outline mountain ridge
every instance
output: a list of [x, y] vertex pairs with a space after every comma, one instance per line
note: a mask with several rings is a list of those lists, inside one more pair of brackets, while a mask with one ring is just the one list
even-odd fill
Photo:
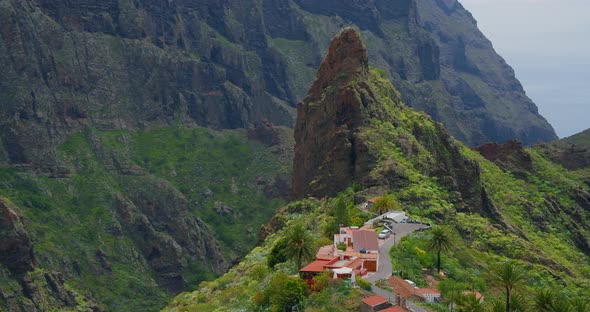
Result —
[[[32, 164], [34, 168], [59, 174], [61, 169], [55, 159], [55, 150], [70, 134], [88, 126], [109, 130], [124, 128], [141, 129], [178, 123], [216, 128], [247, 128], [266, 119], [278, 125], [292, 125], [294, 121], [294, 106], [305, 94], [329, 40], [345, 25], [357, 25], [367, 37], [373, 64], [385, 69], [403, 94], [405, 102], [443, 122], [454, 136], [470, 145], [518, 138], [527, 145], [556, 138], [554, 132], [525, 94], [509, 66], [494, 52], [490, 43], [478, 30], [470, 14], [456, 1], [407, 0], [360, 2], [347, 0], [338, 7], [329, 2], [294, 1], [290, 0], [207, 1], [197, 5], [187, 0], [164, 4], [153, 2], [110, 2], [84, 1], [79, 4], [58, 0], [4, 0], [1, 14], [6, 22], [2, 26], [1, 64], [6, 70], [0, 81], [0, 97], [5, 104], [0, 107], [3, 162]], [[254, 8], [249, 16], [245, 7]]]
[[[369, 69], [358, 31], [348, 28], [333, 39], [330, 51], [343, 53], [329, 53], [307, 98], [298, 106], [300, 119], [295, 132], [294, 189], [301, 190], [300, 199], [281, 208], [262, 233], [266, 239], [237, 265], [217, 280], [202, 283], [197, 290], [178, 295], [164, 311], [221, 309], [274, 310], [297, 304], [300, 309], [314, 311], [328, 307], [337, 311], [356, 311], [366, 294], [339, 281], [326, 282], [319, 277], [313, 281], [322, 285], [296, 293], [294, 284], [305, 283], [296, 277], [299, 268], [287, 257], [270, 266], [270, 261], [277, 261], [291, 229], [303, 227], [322, 244], [330, 244], [343, 219], [355, 220], [357, 226], [373, 216], [358, 209], [370, 197], [388, 195], [411, 216], [451, 231], [454, 238], [443, 263], [446, 281], [468, 290], [485, 292], [486, 302], [495, 302], [505, 295], [493, 287], [493, 277], [486, 273], [502, 263], [513, 261], [527, 270], [526, 279], [531, 288], [525, 290], [521, 305], [529, 305], [530, 294], [551, 287], [567, 287], [567, 296], [583, 299], [588, 293], [587, 266], [590, 262], [590, 229], [584, 220], [590, 219], [590, 190], [574, 174], [542, 157], [536, 150], [513, 141], [503, 145], [493, 144], [477, 149], [470, 149], [450, 136], [443, 126], [423, 113], [414, 111], [403, 104], [400, 95], [380, 70]], [[426, 247], [430, 234], [422, 232], [403, 239], [393, 252], [395, 269], [406, 278], [422, 282], [424, 271], [434, 267], [433, 252]], [[364, 153], [363, 157], [370, 159], [371, 166], [356, 166], [356, 151]], [[354, 148], [361, 141], [366, 148]], [[447, 309], [447, 302], [438, 308]]]

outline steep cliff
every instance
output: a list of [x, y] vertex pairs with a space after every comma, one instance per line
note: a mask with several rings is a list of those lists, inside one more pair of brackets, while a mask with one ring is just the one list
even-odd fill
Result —
[[[454, 202], [459, 208], [469, 210], [480, 206], [485, 193], [480, 184], [477, 165], [463, 156], [455, 141], [440, 124], [434, 123], [426, 114], [416, 114], [404, 105], [399, 94], [383, 76], [383, 72], [369, 68], [367, 52], [356, 29], [348, 28], [333, 39], [328, 54], [319, 69], [317, 78], [304, 101], [298, 105], [298, 119], [295, 131], [295, 149], [293, 183], [294, 196], [298, 198], [309, 196], [323, 197], [335, 195], [354, 183], [366, 189], [400, 187], [407, 185], [415, 178], [407, 173], [409, 167], [421, 174], [435, 176], [452, 192], [459, 194]], [[400, 157], [416, 157], [422, 161], [409, 163]]]
[[71, 133], [87, 126], [108, 129], [126, 128], [135, 129], [178, 122], [216, 128], [237, 128], [251, 126], [264, 119], [279, 125], [293, 125], [293, 106], [303, 97], [331, 37], [345, 25], [356, 25], [367, 38], [372, 63], [386, 70], [404, 96], [405, 102], [444, 123], [453, 135], [468, 144], [517, 139], [527, 144], [554, 139], [555, 135], [548, 123], [539, 115], [534, 104], [527, 98], [509, 66], [494, 52], [490, 43], [478, 30], [472, 16], [455, 1], [414, 0], [376, 1], [314, 1], [292, 0], [204, 1], [118, 1], [2, 0], [0, 7], [0, 61], [3, 71], [0, 81], [0, 130], [3, 149], [3, 161], [33, 165], [46, 171], [59, 171], [59, 164], [55, 163], [55, 149]]

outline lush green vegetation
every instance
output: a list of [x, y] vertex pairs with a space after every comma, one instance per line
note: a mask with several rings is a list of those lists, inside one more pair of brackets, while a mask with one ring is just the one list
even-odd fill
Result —
[[[268, 237], [262, 245], [257, 247], [238, 265], [233, 268], [225, 275], [214, 281], [201, 283], [197, 291], [179, 295], [165, 311], [223, 311], [230, 310], [261, 311], [281, 311], [281, 306], [298, 304], [301, 309], [308, 311], [350, 311], [359, 308], [361, 295], [360, 291], [351, 287], [350, 283], [341, 280], [333, 281], [329, 275], [320, 275], [314, 278], [314, 287], [309, 290], [306, 285], [303, 297], [300, 288], [302, 280], [289, 276], [297, 274], [297, 257], [281, 256], [281, 249], [290, 248], [286, 239], [293, 230], [304, 228], [308, 234], [321, 240], [324, 232], [333, 217], [336, 204], [341, 199], [332, 199], [327, 201], [305, 200], [291, 203], [279, 211], [272, 223], [278, 222], [282, 223], [277, 232]], [[347, 201], [355, 192], [351, 189], [338, 197]], [[365, 281], [363, 287], [370, 287]], [[302, 263], [307, 264], [309, 260]]]
[[[34, 243], [34, 250], [40, 267], [65, 273], [68, 286], [84, 294], [90, 294], [99, 302], [113, 310], [138, 311], [158, 310], [169, 301], [171, 295], [158, 285], [155, 276], [134, 239], [135, 229], [125, 228], [116, 208], [121, 198], [127, 198], [130, 193], [148, 192], [151, 197], [171, 200], [170, 191], [186, 199], [193, 215], [204, 220], [216, 229], [214, 233], [229, 259], [242, 256], [254, 247], [259, 226], [268, 221], [282, 201], [278, 199], [270, 199], [265, 193], [272, 194], [276, 175], [288, 175], [290, 171], [290, 159], [279, 161], [273, 149], [247, 139], [245, 133], [240, 131], [219, 132], [200, 128], [167, 127], [145, 131], [120, 131], [106, 132], [88, 129], [71, 137], [59, 150], [60, 163], [66, 173], [60, 178], [37, 176], [16, 167], [0, 167], [0, 196], [9, 199], [19, 207], [25, 219], [26, 227]], [[215, 276], [210, 268], [196, 262], [188, 262], [184, 274], [190, 287]], [[104, 268], [96, 256], [98, 250], [105, 254], [110, 264], [110, 268]], [[161, 190], [155, 185], [161, 185], [175, 191]], [[3, 279], [11, 279], [7, 274], [0, 273]]]
[[[362, 138], [378, 161], [369, 177], [391, 187], [383, 195], [394, 200], [413, 217], [445, 227], [444, 249], [441, 244], [433, 244], [433, 232], [420, 232], [404, 238], [392, 251], [394, 271], [423, 287], [427, 286], [423, 273], [424, 268], [435, 271], [440, 258], [441, 275], [439, 287], [447, 301], [431, 307], [438, 311], [448, 311], [450, 305], [463, 311], [506, 310], [506, 284], [497, 283], [498, 269], [507, 263], [523, 269], [527, 273], [510, 286], [511, 311], [534, 311], [534, 295], [544, 289], [561, 289], [559, 296], [573, 308], [577, 300], [590, 297], [590, 259], [574, 241], [590, 236], [590, 231], [580, 223], [588, 222], [590, 217], [580, 205], [580, 196], [590, 191], [580, 177], [545, 159], [534, 150], [526, 149], [531, 156], [533, 169], [517, 179], [508, 169], [503, 169], [449, 137], [443, 128], [424, 114], [413, 112], [402, 104], [399, 95], [378, 70], [372, 70], [369, 81], [351, 81], [350, 86], [367, 84], [382, 104], [369, 107], [367, 116], [375, 116], [362, 131]], [[168, 307], [168, 311], [185, 311], [191, 308], [229, 309], [246, 306], [254, 310], [273, 310], [266, 295], [260, 295], [278, 272], [293, 274], [297, 271], [294, 261], [277, 262], [277, 249], [290, 226], [302, 222], [318, 237], [330, 237], [337, 229], [338, 221], [370, 218], [355, 208], [354, 199], [374, 196], [376, 191], [355, 185], [336, 197], [322, 201], [304, 201], [292, 203], [281, 210], [272, 223], [276, 232], [250, 254], [243, 262], [219, 280], [201, 285], [198, 291], [181, 295]], [[477, 191], [476, 196], [485, 198], [478, 204], [487, 208], [475, 207], [461, 200], [461, 195], [450, 187], [466, 178], [473, 182], [473, 189], [468, 184], [465, 193]], [[275, 269], [267, 271], [258, 284], [249, 276], [263, 264], [267, 263], [270, 254]], [[334, 302], [334, 298], [317, 303], [301, 300], [299, 304], [308, 309], [326, 309]], [[463, 291], [478, 291], [486, 295], [486, 304], [482, 304]], [[442, 166], [456, 179], [448, 184], [449, 176], [436, 175]], [[336, 92], [328, 87], [325, 92]]]

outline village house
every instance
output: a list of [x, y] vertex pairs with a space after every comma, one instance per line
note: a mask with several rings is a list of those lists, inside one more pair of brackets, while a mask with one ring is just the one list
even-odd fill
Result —
[[365, 210], [369, 210], [381, 197], [376, 197], [374, 198], [368, 199], [363, 206], [363, 207]]
[[436, 289], [425, 288], [421, 288], [415, 287], [415, 283], [404, 280], [396, 276], [391, 276], [387, 281], [390, 287], [393, 289], [393, 293], [400, 295], [400, 302], [398, 302], [399, 305], [404, 306], [406, 301], [417, 301], [431, 303], [435, 302], [441, 298], [441, 293]]
[[345, 250], [341, 252], [345, 259], [354, 258], [352, 257], [363, 259], [363, 268], [370, 272], [377, 272], [379, 264], [379, 244], [375, 231], [357, 227], [340, 227], [339, 233], [334, 235], [334, 246], [338, 246], [341, 244], [345, 244]]
[[[374, 230], [369, 230], [356, 227], [340, 227], [339, 233], [334, 235], [334, 244], [320, 247], [316, 254], [316, 259], [303, 268], [299, 271], [301, 278], [305, 279], [310, 285], [314, 276], [328, 270], [334, 273], [334, 278], [349, 278], [354, 280], [358, 276], [363, 276], [370, 272], [377, 272], [379, 264], [379, 245], [377, 236]], [[340, 250], [336, 247], [344, 243], [345, 250]]]
[[378, 295], [373, 295], [375, 296], [368, 297], [363, 299], [361, 303], [360, 310], [362, 312], [373, 312], [382, 311], [392, 306], [392, 305], [385, 297]]

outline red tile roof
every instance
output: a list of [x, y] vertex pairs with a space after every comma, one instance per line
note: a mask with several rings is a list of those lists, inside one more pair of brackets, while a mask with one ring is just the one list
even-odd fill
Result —
[[386, 309], [378, 311], [380, 312], [407, 312], [402, 307], [398, 306], [393, 306]]
[[415, 294], [421, 296], [422, 296], [425, 294], [440, 294], [440, 291], [436, 289], [420, 288], [419, 288], [415, 290]]
[[362, 249], [369, 250], [379, 250], [377, 235], [374, 230], [368, 230], [360, 229], [352, 233], [353, 247], [354, 251], [358, 252]]
[[346, 265], [346, 267], [354, 269], [361, 267], [361, 266], [363, 263], [363, 259], [355, 259]]
[[316, 255], [316, 259], [319, 260], [331, 260], [334, 258], [335, 254], [335, 246], [333, 245], [329, 245], [321, 247], [320, 247]]
[[325, 269], [325, 265], [328, 264], [329, 261], [323, 260], [315, 260], [300, 270], [300, 272], [323, 272]]
[[408, 298], [412, 297], [414, 294], [414, 287], [405, 281], [398, 277], [394, 276], [388, 279], [388, 284], [393, 288], [393, 292], [398, 294], [402, 297], [407, 299]]
[[378, 295], [373, 295], [375, 296], [368, 297], [362, 300], [362, 302], [370, 306], [370, 307], [374, 307], [381, 304], [388, 302], [388, 301], [385, 297]]

